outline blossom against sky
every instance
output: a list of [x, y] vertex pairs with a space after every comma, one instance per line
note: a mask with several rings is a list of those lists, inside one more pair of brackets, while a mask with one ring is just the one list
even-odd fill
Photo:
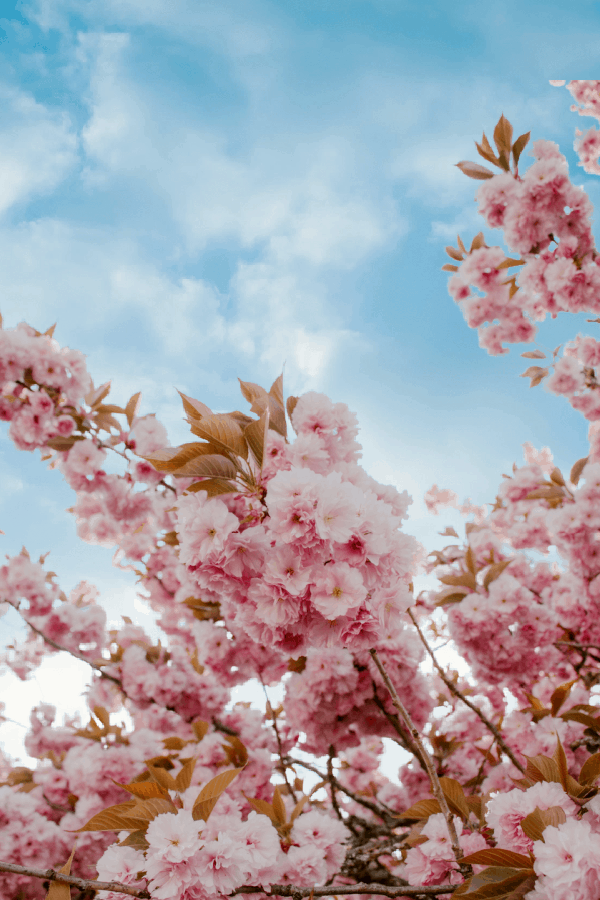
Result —
[[[488, 358], [447, 293], [444, 245], [483, 229], [472, 197], [478, 184], [464, 177], [453, 163], [476, 158], [473, 141], [490, 132], [503, 111], [519, 133], [556, 140], [569, 160], [573, 179], [598, 201], [597, 180], [578, 170], [571, 143], [580, 119], [569, 111], [570, 95], [547, 82], [565, 74], [592, 78], [580, 61], [594, 60], [600, 17], [594, 2], [544, 4], [507, 2], [500, 7], [396, 0], [246, 0], [28, 0], [0, 3], [0, 98], [0, 309], [9, 328], [24, 319], [42, 331], [56, 321], [58, 342], [84, 351], [96, 383], [113, 379], [112, 402], [123, 403], [137, 390], [143, 391], [142, 413], [156, 412], [174, 444], [188, 439], [175, 387], [222, 410], [240, 405], [237, 377], [270, 384], [285, 366], [286, 391], [320, 390], [358, 412], [366, 468], [375, 478], [409, 491], [415, 500], [407, 529], [433, 548], [443, 540], [435, 534], [459, 515], [427, 516], [422, 496], [434, 482], [478, 503], [492, 501], [502, 473], [522, 457], [522, 442], [551, 446], [563, 468], [585, 453], [585, 423], [566, 405], [517, 377], [526, 367], [514, 349], [508, 357]], [[0, 434], [0, 524], [3, 553], [16, 553], [24, 543], [34, 556], [47, 550], [66, 591], [84, 577], [99, 586], [111, 614], [130, 613], [136, 588], [133, 573], [110, 570], [111, 550], [81, 544], [66, 508], [74, 503], [71, 490], [33, 454], [20, 453]], [[540, 328], [540, 343], [550, 349], [588, 325], [559, 319]], [[499, 238], [483, 227], [490, 245]]]

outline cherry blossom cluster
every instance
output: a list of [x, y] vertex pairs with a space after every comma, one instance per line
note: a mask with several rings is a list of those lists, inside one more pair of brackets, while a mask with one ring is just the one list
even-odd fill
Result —
[[419, 549], [415, 539], [399, 530], [410, 500], [407, 494], [376, 484], [357, 463], [356, 421], [344, 404], [334, 404], [323, 395], [311, 392], [300, 397], [290, 417], [298, 437], [289, 445], [276, 436], [267, 442], [267, 464], [262, 473], [264, 513], [253, 516], [253, 497], [244, 503], [209, 497], [201, 490], [178, 498], [176, 528], [179, 540], [179, 559], [186, 565], [204, 599], [220, 602], [224, 617], [233, 632], [247, 632], [257, 643], [275, 647], [291, 656], [302, 656], [309, 647], [346, 647], [353, 650], [370, 648], [384, 632], [395, 629], [398, 618], [413, 601], [408, 587], [417, 565]]
[[[494, 504], [478, 506], [434, 485], [424, 498], [431, 514], [450, 506], [466, 517], [464, 540], [449, 526], [442, 535], [456, 540], [431, 553], [422, 569], [438, 583], [414, 597], [411, 584], [424, 552], [402, 529], [411, 498], [370, 478], [361, 466], [356, 419], [346, 406], [313, 392], [284, 401], [281, 378], [268, 390], [241, 382], [252, 413], [215, 414], [203, 403], [181, 394], [195, 442], [168, 448], [166, 430], [153, 416], [137, 417], [139, 394], [122, 407], [107, 403], [109, 384], [94, 389], [82, 355], [25, 325], [0, 331], [0, 413], [17, 448], [40, 451], [73, 487], [79, 537], [115, 549], [114, 564], [132, 570], [163, 634], [157, 643], [129, 618], [117, 627], [108, 623], [98, 590], [83, 580], [67, 596], [45, 564], [23, 551], [0, 566], [0, 613], [12, 608], [26, 622], [27, 639], [8, 648], [0, 661], [25, 679], [50, 655], [66, 652], [90, 666], [89, 721], [56, 719], [56, 708], [43, 704], [32, 711], [25, 747], [36, 766], [18, 765], [0, 753], [0, 893], [9, 900], [44, 900], [44, 872], [75, 854], [61, 875], [85, 879], [74, 896], [115, 900], [127, 894], [159, 900], [213, 900], [245, 891], [264, 896], [352, 892], [357, 884], [373, 886], [369, 896], [413, 896], [425, 888], [456, 897], [596, 900], [600, 891], [600, 419], [595, 368], [600, 364], [600, 341], [580, 334], [544, 369], [533, 365], [527, 376], [567, 399], [589, 423], [590, 453], [562, 475], [548, 450], [525, 445], [525, 463], [504, 476]], [[565, 159], [550, 141], [533, 142], [534, 165], [519, 173], [519, 162], [530, 135], [512, 140], [512, 128], [503, 115], [494, 130], [495, 151], [484, 136], [477, 150], [500, 174], [469, 162], [458, 166], [484, 182], [476, 197], [488, 227], [501, 227], [513, 257], [475, 237], [469, 252], [459, 239], [449, 288], [490, 354], [502, 353], [506, 343], [533, 341], [536, 321], [559, 312], [597, 311], [600, 280], [587, 195], [570, 183]], [[276, 685], [281, 703], [258, 709], [234, 702], [232, 689], [251, 680], [266, 694]], [[600, 118], [600, 81], [567, 84], [581, 114]], [[575, 142], [585, 172], [599, 175], [597, 131]], [[462, 675], [441, 664], [436, 643], [449, 643], [469, 669]], [[398, 779], [390, 780], [381, 769], [383, 749], [398, 746]], [[120, 463], [120, 474], [107, 472], [109, 455]], [[541, 361], [542, 350], [524, 354]]]

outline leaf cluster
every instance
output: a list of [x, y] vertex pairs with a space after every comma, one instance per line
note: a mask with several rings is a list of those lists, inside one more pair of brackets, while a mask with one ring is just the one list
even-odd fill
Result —
[[278, 784], [274, 790], [272, 801], [271, 803], [258, 798], [246, 798], [255, 811], [268, 817], [276, 829], [282, 841], [289, 843], [291, 831], [296, 820], [309, 798], [305, 795], [295, 804], [288, 821], [286, 809], [282, 796], [283, 791]]
[[[190, 787], [196, 759], [184, 759], [182, 768], [175, 777], [163, 765], [156, 765], [154, 760], [146, 761], [147, 771], [138, 779], [131, 783], [118, 785], [131, 794], [133, 799], [107, 808], [93, 816], [78, 832], [103, 831], [129, 831], [128, 837], [121, 841], [119, 845], [132, 846], [138, 849], [147, 849], [146, 831], [151, 821], [159, 815], [166, 813], [176, 814], [181, 805], [178, 796]], [[193, 805], [192, 814], [195, 821], [207, 821], [220, 796], [242, 770], [242, 766], [221, 772], [207, 783], [200, 791]], [[171, 797], [171, 792], [176, 794], [174, 801]]]
[[191, 431], [200, 440], [186, 443], [177, 447], [168, 447], [143, 457], [159, 471], [172, 475], [176, 478], [199, 478], [186, 489], [191, 492], [205, 491], [209, 497], [234, 492], [261, 493], [260, 480], [268, 431], [273, 430], [287, 440], [286, 406], [290, 417], [298, 398], [290, 397], [285, 404], [283, 392], [283, 379], [281, 374], [268, 391], [255, 383], [240, 381], [241, 391], [256, 417], [250, 416], [237, 410], [227, 413], [215, 413], [202, 402], [179, 392]]
[[[484, 132], [481, 143], [475, 142], [477, 150], [480, 156], [504, 172], [511, 172], [511, 155], [512, 157], [514, 175], [518, 177], [518, 165], [519, 159], [530, 138], [530, 132], [521, 135], [512, 143], [513, 127], [506, 117], [502, 114], [494, 129], [493, 137], [497, 153], [491, 146]], [[477, 180], [486, 180], [494, 176], [495, 172], [477, 163], [462, 161], [455, 165], [466, 175]]]

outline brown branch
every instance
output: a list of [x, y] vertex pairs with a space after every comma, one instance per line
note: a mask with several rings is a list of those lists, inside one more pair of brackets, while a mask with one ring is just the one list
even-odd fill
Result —
[[280, 764], [280, 770], [282, 774], [289, 793], [292, 797], [295, 805], [298, 802], [296, 794], [288, 779], [287, 768], [284, 761], [282, 744], [277, 722], [277, 715], [270, 702], [267, 690], [261, 675], [259, 673], [259, 677], [263, 690], [267, 705], [267, 714], [271, 713], [273, 727], [275, 734], [278, 747], [278, 753]]
[[438, 673], [452, 694], [459, 699], [473, 711], [480, 719], [485, 726], [493, 735], [497, 743], [515, 766], [523, 774], [525, 774], [525, 770], [518, 760], [513, 752], [503, 739], [499, 730], [485, 715], [480, 708], [469, 700], [456, 686], [448, 677], [440, 666], [411, 609], [409, 609], [408, 613], [419, 635], [421, 640], [431, 659]]
[[0, 861], [0, 872], [29, 876], [48, 881], [54, 881], [71, 885], [78, 888], [82, 891], [92, 889], [96, 891], [111, 891], [124, 894], [145, 900], [150, 900], [151, 896], [147, 890], [125, 885], [118, 882], [103, 882], [83, 879], [75, 876], [64, 874], [53, 869], [43, 870], [26, 867]]
[[343, 822], [344, 819], [340, 809], [335, 791], [335, 778], [333, 772], [333, 761], [335, 754], [335, 749], [333, 744], [329, 746], [327, 765], [327, 778], [330, 788], [332, 806], [339, 820]]
[[464, 875], [470, 875], [472, 870], [470, 866], [461, 865], [460, 861], [464, 855], [459, 843], [454, 821], [440, 783], [434, 763], [407, 709], [402, 702], [375, 648], [373, 648], [369, 651], [388, 690], [395, 706], [406, 725], [425, 762], [433, 793], [445, 818], [454, 855]]
[[372, 684], [373, 684], [374, 702], [395, 730], [399, 738], [398, 742], [405, 750], [413, 755], [417, 760], [422, 769], [427, 773], [427, 768], [418, 748], [411, 739], [410, 733], [403, 730], [401, 724], [397, 715], [389, 713], [379, 695], [378, 696], [376, 683], [373, 679]]
[[6, 602], [14, 608], [28, 626], [50, 646], [59, 651], [68, 653], [80, 661], [84, 662], [97, 672], [102, 677], [115, 683], [123, 693], [127, 696], [120, 679], [105, 672], [99, 664], [95, 663], [76, 651], [59, 644], [49, 637], [40, 629], [34, 625], [30, 621], [19, 608], [17, 604], [7, 599]]
[[[394, 827], [402, 823], [401, 818], [391, 813], [365, 798], [358, 795], [342, 785], [333, 775], [332, 780], [338, 790], [376, 815], [390, 827]], [[309, 763], [288, 756], [285, 760], [294, 765], [299, 765], [319, 776], [324, 783], [329, 782], [329, 778], [317, 768]]]
[[370, 884], [359, 883], [347, 885], [332, 885], [324, 887], [298, 887], [290, 885], [271, 885], [269, 891], [259, 886], [247, 886], [236, 889], [229, 897], [239, 894], [262, 893], [268, 896], [290, 897], [294, 900], [300, 900], [305, 897], [319, 897], [364, 894], [377, 894], [393, 898], [433, 896], [450, 893], [456, 890], [459, 885], [409, 886], [392, 886], [374, 883]]

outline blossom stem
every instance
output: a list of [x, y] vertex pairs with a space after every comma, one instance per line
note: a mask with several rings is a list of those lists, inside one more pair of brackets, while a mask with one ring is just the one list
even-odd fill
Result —
[[[402, 702], [375, 648], [370, 648], [370, 653], [388, 690], [393, 703], [409, 730], [413, 740], [421, 755], [426, 766], [433, 793], [438, 802], [446, 821], [454, 855], [459, 865], [464, 853], [460, 847], [454, 821], [440, 783], [433, 760], [426, 747], [417, 728], [412, 719], [407, 709]], [[468, 867], [469, 871], [462, 874], [470, 874], [472, 870]], [[464, 866], [460, 870], [468, 868]]]
[[81, 890], [110, 891], [124, 894], [145, 900], [149, 900], [151, 896], [147, 890], [115, 882], [103, 882], [92, 880], [88, 880], [59, 872], [53, 869], [43, 870], [21, 866], [0, 861], [0, 872], [29, 876], [49, 881], [54, 881], [71, 885]]
[[448, 677], [439, 664], [434, 653], [416, 619], [411, 609], [409, 609], [408, 613], [419, 635], [421, 640], [431, 659], [438, 673], [452, 694], [459, 699], [477, 715], [485, 726], [493, 735], [497, 743], [513, 764], [523, 774], [525, 774], [525, 770], [503, 738], [498, 728], [489, 720], [478, 706], [470, 701], [456, 686]]

